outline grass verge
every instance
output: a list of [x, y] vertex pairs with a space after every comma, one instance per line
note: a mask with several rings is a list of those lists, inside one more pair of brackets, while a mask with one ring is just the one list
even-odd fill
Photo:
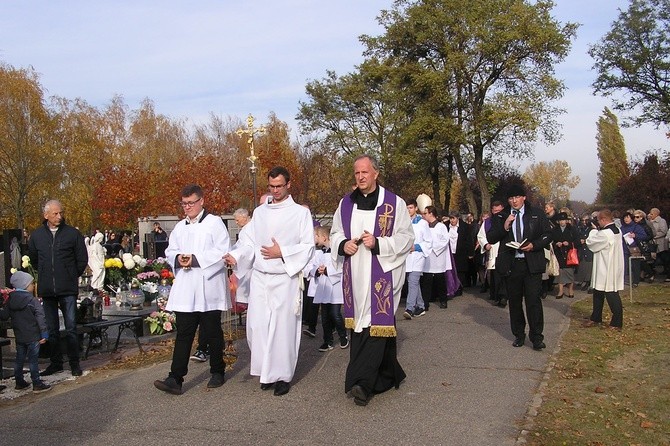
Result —
[[[670, 445], [670, 286], [655, 284], [638, 287], [635, 291], [634, 303], [630, 303], [627, 292], [621, 293], [624, 304], [624, 330], [620, 332], [603, 327], [583, 328], [582, 323], [590, 316], [593, 300], [589, 298], [573, 304], [570, 328], [561, 341], [561, 348], [555, 357], [555, 367], [551, 370], [543, 401], [527, 438], [528, 445]], [[610, 316], [606, 305], [604, 320], [608, 321]]]

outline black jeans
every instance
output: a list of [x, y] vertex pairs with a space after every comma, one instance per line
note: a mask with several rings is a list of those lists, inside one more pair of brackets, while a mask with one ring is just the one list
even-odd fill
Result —
[[[513, 335], [517, 338], [525, 338], [526, 318], [529, 326], [529, 339], [535, 344], [543, 341], [543, 310], [541, 298], [542, 290], [542, 273], [530, 273], [525, 259], [515, 259], [513, 262], [510, 276], [506, 278], [511, 327]], [[526, 313], [525, 318], [522, 304], [525, 299], [525, 305]]]
[[623, 322], [623, 308], [622, 301], [618, 292], [609, 292], [594, 290], [593, 297], [593, 311], [590, 320], [598, 323], [602, 323], [602, 315], [605, 298], [612, 313], [612, 318], [610, 322], [610, 326], [615, 327], [622, 328]]
[[221, 310], [214, 310], [205, 312], [175, 312], [176, 316], [177, 333], [173, 355], [170, 375], [174, 377], [179, 383], [183, 382], [183, 378], [187, 373], [191, 349], [195, 336], [196, 331], [199, 325], [204, 343], [209, 346], [210, 362], [210, 372], [224, 375], [225, 365], [223, 361], [223, 332], [221, 326]]
[[426, 310], [429, 310], [429, 303], [437, 300], [440, 304], [447, 305], [447, 294], [445, 273], [426, 273], [424, 272], [420, 280], [422, 294]]

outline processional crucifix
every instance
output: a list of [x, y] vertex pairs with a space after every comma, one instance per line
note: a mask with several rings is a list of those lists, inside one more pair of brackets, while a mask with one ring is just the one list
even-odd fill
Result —
[[246, 120], [247, 124], [246, 128], [241, 128], [236, 131], [237, 135], [241, 137], [243, 135], [248, 135], [247, 142], [250, 148], [250, 157], [246, 158], [251, 162], [250, 170], [252, 178], [253, 198], [253, 208], [255, 208], [257, 204], [257, 196], [256, 173], [257, 169], [256, 162], [258, 158], [255, 154], [254, 147], [254, 135], [258, 134], [261, 135], [266, 133], [266, 128], [262, 126], [258, 127], [254, 127], [254, 118], [250, 113]]

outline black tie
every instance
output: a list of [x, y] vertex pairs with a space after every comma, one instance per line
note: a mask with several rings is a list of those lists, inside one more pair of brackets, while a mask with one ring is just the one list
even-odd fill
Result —
[[517, 242], [521, 242], [523, 240], [522, 237], [521, 223], [520, 220], [521, 220], [520, 213], [518, 210], [513, 210], [513, 212], [515, 216], [515, 224], [516, 240]]

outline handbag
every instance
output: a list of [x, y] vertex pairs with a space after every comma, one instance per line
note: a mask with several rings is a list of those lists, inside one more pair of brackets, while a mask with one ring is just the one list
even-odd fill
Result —
[[639, 247], [635, 246], [629, 246], [628, 248], [631, 257], [641, 257], [642, 255], [642, 253]]
[[557, 257], [554, 253], [553, 247], [554, 246], [550, 245], [550, 250], [549, 261], [547, 266], [546, 273], [550, 276], [559, 276], [560, 268]]
[[639, 241], [637, 242], [642, 253], [642, 254], [647, 255], [651, 254], [656, 252], [658, 247], [656, 242], [653, 238], [645, 241]]
[[579, 264], [578, 253], [577, 249], [573, 247], [573, 248], [569, 249], [567, 253], [566, 264], [568, 266], [578, 266]]

